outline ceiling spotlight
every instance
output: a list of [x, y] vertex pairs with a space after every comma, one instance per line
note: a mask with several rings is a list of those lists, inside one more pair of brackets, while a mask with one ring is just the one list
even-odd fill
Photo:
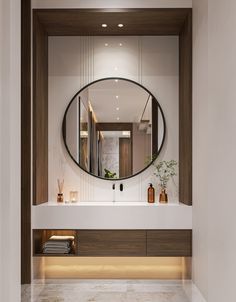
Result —
[[106, 48], [108, 45], [108, 43], [103, 44], [105, 45]]
[[122, 135], [125, 136], [130, 137], [130, 131], [122, 131]]
[[119, 107], [117, 107], [116, 110], [119, 111]]
[[116, 99], [120, 98], [118, 97], [120, 96], [116, 95]]
[[121, 43], [119, 43], [119, 45], [121, 48], [123, 44]]
[[117, 116], [117, 120], [120, 120], [119, 116], [118, 118]]
[[124, 25], [120, 23], [119, 25], [118, 23], [118, 27], [122, 28]]
[[106, 25], [105, 23], [101, 25], [104, 29], [105, 28], [107, 27], [107, 23]]
[[118, 69], [118, 67], [115, 67], [114, 70], [117, 71]]
[[118, 82], [118, 79], [115, 79], [115, 82]]

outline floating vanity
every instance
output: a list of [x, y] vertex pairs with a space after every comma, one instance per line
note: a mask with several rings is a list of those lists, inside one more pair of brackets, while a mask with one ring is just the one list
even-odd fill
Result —
[[67, 204], [58, 204], [49, 202], [32, 208], [32, 220], [34, 248], [33, 246], [34, 256], [48, 256], [41, 253], [42, 244], [49, 239], [51, 235], [71, 235], [75, 237], [75, 242], [73, 250], [68, 256], [131, 256], [135, 257], [140, 256], [148, 256], [152, 257], [161, 256], [191, 256], [192, 250], [192, 207], [181, 204], [172, 204], [162, 205], [157, 203], [153, 204], [149, 204], [145, 202], [82, 202]]

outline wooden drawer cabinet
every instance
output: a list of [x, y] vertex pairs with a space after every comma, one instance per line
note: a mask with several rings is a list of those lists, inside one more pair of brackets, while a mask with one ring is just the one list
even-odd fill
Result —
[[78, 255], [81, 256], [146, 256], [146, 230], [87, 230], [78, 231]]
[[115, 256], [135, 256], [133, 257], [148, 256], [152, 257], [159, 256], [192, 256], [192, 230], [54, 230], [43, 230], [39, 230], [33, 230], [33, 248], [34, 256], [56, 256], [54, 255], [48, 255], [42, 254], [42, 247], [44, 242], [49, 239], [51, 235], [73, 235], [75, 238], [74, 248], [70, 254], [60, 255], [65, 257], [72, 256], [106, 256], [110, 257]]
[[192, 231], [190, 230], [147, 230], [147, 256], [192, 256]]

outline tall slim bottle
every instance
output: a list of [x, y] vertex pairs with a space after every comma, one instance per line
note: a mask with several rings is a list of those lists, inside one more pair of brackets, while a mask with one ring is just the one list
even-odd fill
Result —
[[154, 189], [152, 184], [150, 182], [150, 185], [148, 189], [148, 203], [154, 203], [155, 201], [155, 189]]

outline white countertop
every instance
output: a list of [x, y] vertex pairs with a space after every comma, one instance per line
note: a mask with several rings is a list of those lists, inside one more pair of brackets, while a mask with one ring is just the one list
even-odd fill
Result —
[[32, 206], [32, 228], [35, 229], [105, 229], [192, 229], [192, 207], [179, 203], [174, 203], [162, 204], [158, 203], [150, 204], [146, 202], [139, 202], [133, 201], [123, 202], [81, 201], [76, 203], [61, 203], [49, 202], [36, 206]]
[[80, 201], [78, 202], [73, 203], [71, 202], [67, 203], [65, 202], [61, 203], [53, 202], [48, 202], [38, 205], [38, 207], [42, 207], [42, 206], [46, 207], [55, 206], [80, 206], [78, 207], [85, 206], [142, 206], [146, 207], [165, 206], [187, 206], [181, 203], [176, 203], [178, 202], [172, 203], [170, 202], [166, 204], [157, 202], [153, 203], [149, 203], [141, 201], [118, 201], [114, 202], [106, 201]]

